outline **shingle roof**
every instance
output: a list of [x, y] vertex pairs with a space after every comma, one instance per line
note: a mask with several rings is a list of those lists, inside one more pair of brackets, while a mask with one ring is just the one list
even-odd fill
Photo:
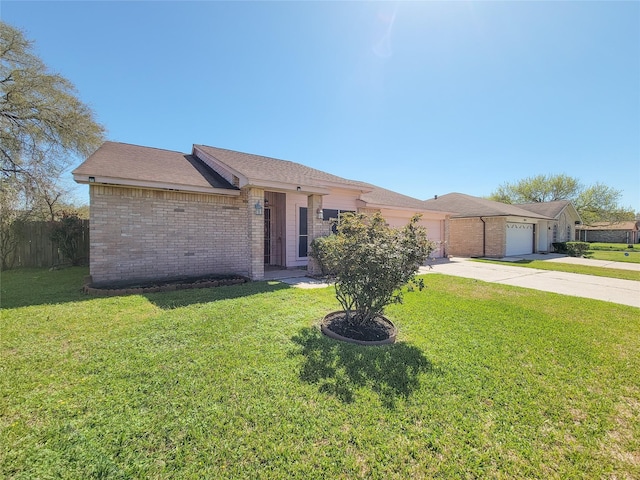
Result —
[[424, 207], [430, 210], [435, 210], [454, 213], [451, 218], [486, 216], [514, 216], [540, 218], [547, 219], [547, 215], [538, 214], [531, 211], [525, 210], [517, 206], [494, 201], [459, 193], [450, 193], [436, 198], [424, 201]]
[[558, 216], [571, 202], [564, 200], [557, 200], [559, 201], [543, 202], [536, 202], [520, 204], [515, 204], [514, 206], [536, 213], [546, 216], [554, 218]]
[[418, 210], [427, 210], [422, 200], [421, 200], [373, 185], [362, 183], [372, 190], [363, 194], [359, 197], [367, 203], [373, 205], [388, 206], [413, 209]]
[[583, 230], [640, 230], [640, 222], [634, 221], [622, 221], [620, 222], [597, 222], [590, 225], [577, 225], [576, 228]]
[[176, 189], [202, 188], [229, 189], [238, 190], [230, 184], [217, 173], [191, 156], [183, 153], [172, 151], [107, 141], [100, 148], [71, 173], [75, 175], [99, 177], [110, 179], [119, 179], [143, 183], [174, 185]]
[[193, 145], [197, 148], [210, 155], [244, 176], [252, 183], [259, 180], [313, 186], [325, 186], [329, 183], [349, 187], [361, 188], [365, 185], [360, 182], [350, 180], [294, 162], [269, 157], [202, 145]]
[[323, 187], [328, 185], [360, 190], [360, 199], [370, 204], [419, 210], [427, 210], [421, 200], [389, 190], [364, 182], [347, 179], [294, 162], [219, 148], [201, 145], [194, 145], [194, 147], [210, 155], [244, 176], [250, 181], [262, 180]]
[[[105, 142], [102, 146], [73, 172], [74, 176], [83, 177], [92, 176], [112, 181], [116, 183], [120, 180], [187, 190], [196, 188], [237, 189], [220, 175], [195, 156], [179, 152], [115, 142]], [[199, 150], [216, 159], [219, 163], [228, 167], [246, 178], [249, 183], [258, 182], [271, 182], [325, 188], [330, 187], [354, 190], [362, 201], [372, 205], [412, 209], [418, 211], [429, 210], [421, 200], [367, 183], [344, 178], [294, 162], [202, 145], [194, 145], [194, 153]]]

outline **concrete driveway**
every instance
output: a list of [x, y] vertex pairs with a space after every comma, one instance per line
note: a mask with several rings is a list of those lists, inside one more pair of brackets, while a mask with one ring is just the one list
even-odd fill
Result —
[[[476, 262], [463, 258], [453, 258], [448, 260], [439, 260], [434, 263], [432, 269], [422, 266], [419, 273], [438, 273], [475, 279], [490, 282], [540, 290], [579, 297], [596, 299], [640, 308], [640, 282], [587, 275], [542, 270], [499, 264]], [[598, 262], [587, 259], [571, 259], [568, 263], [580, 263], [589, 265], [614, 267], [618, 265], [628, 265], [614, 262], [605, 262], [612, 265], [598, 265], [584, 262]], [[544, 260], [558, 261], [562, 258], [568, 259], [572, 257], [550, 257], [546, 254]], [[640, 265], [630, 264], [635, 266], [629, 269], [640, 269]]]

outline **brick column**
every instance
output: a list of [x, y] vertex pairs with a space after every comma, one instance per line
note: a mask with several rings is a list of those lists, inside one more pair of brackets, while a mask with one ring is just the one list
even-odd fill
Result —
[[255, 188], [250, 188], [247, 195], [247, 213], [248, 223], [247, 227], [249, 250], [249, 277], [253, 280], [262, 280], [264, 277], [264, 214], [260, 215], [256, 215], [255, 205], [258, 201], [264, 207], [264, 190]]
[[[308, 252], [312, 251], [310, 247], [312, 241], [316, 238], [325, 234], [323, 226], [323, 220], [318, 218], [317, 210], [322, 208], [322, 195], [309, 195], [308, 198], [307, 222], [308, 244]], [[310, 275], [320, 275], [321, 271], [319, 266], [315, 260], [309, 255], [308, 260], [307, 270]]]

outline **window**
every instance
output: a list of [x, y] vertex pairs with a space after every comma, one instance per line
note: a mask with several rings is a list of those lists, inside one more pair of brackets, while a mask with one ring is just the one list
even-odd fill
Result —
[[308, 240], [307, 217], [307, 207], [299, 207], [299, 236], [298, 253], [298, 257], [307, 257], [308, 255], [307, 248], [308, 250]]
[[323, 221], [331, 221], [332, 223], [331, 229], [333, 234], [337, 233], [337, 227], [340, 222], [340, 216], [345, 213], [356, 213], [350, 210], [328, 209], [323, 209]]

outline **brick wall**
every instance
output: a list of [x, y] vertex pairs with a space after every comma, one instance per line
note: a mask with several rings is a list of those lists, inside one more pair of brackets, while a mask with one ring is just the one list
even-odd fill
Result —
[[235, 241], [236, 244], [242, 242], [248, 242], [248, 249], [246, 255], [249, 256], [248, 263], [249, 268], [248, 275], [252, 280], [260, 280], [264, 278], [264, 215], [256, 215], [255, 210], [256, 203], [260, 203], [264, 207], [264, 189], [251, 188], [246, 191], [247, 199], [245, 231]]
[[180, 276], [192, 276], [220, 273], [250, 274], [249, 248], [247, 240], [248, 210], [247, 192], [241, 192], [241, 196], [224, 196], [95, 185], [90, 186], [91, 207], [91, 242], [90, 249], [91, 261], [90, 272], [95, 284], [148, 279], [159, 279]]
[[478, 257], [483, 256], [499, 258], [503, 256], [506, 249], [506, 219], [501, 217], [490, 217], [484, 218], [484, 224], [480, 218], [475, 217], [473, 218], [453, 218], [449, 220], [448, 228], [445, 232], [445, 236], [447, 243], [447, 255], [466, 257]]
[[[308, 244], [308, 251], [311, 251], [311, 244], [314, 239], [320, 236], [327, 235], [330, 231], [330, 222], [318, 218], [317, 210], [322, 209], [323, 196], [317, 195], [309, 195], [307, 201], [307, 222]], [[310, 255], [308, 258], [307, 269], [310, 275], [318, 275], [322, 273], [319, 265]]]
[[[581, 241], [611, 243], [636, 243], [636, 236], [633, 231], [630, 230], [579, 230], [575, 236]], [[586, 231], [586, 241], [585, 238], [585, 231]]]

